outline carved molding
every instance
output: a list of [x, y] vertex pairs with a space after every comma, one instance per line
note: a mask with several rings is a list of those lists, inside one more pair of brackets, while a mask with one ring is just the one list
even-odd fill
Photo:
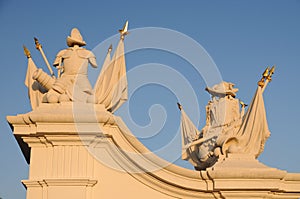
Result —
[[98, 181], [94, 179], [83, 178], [80, 178], [76, 179], [52, 179], [34, 180], [22, 180], [23, 185], [27, 188], [34, 187], [40, 187], [59, 186], [78, 186], [93, 187]]

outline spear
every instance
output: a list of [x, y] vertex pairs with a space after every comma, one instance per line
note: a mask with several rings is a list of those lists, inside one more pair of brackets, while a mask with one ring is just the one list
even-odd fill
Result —
[[262, 89], [265, 85], [265, 80], [268, 76], [269, 75], [270, 67], [267, 67], [263, 73], [262, 76], [261, 80], [258, 82], [258, 87], [259, 85]]
[[34, 40], [36, 45], [36, 49], [40, 51], [43, 58], [49, 70], [52, 77], [54, 77], [54, 73], [46, 57], [42, 48], [42, 45], [41, 45], [36, 37], [34, 37]]
[[30, 52], [25, 45], [23, 45], [24, 53], [28, 59], [31, 58], [31, 53]]
[[266, 76], [266, 80], [264, 85], [262, 89], [262, 93], [263, 93], [268, 83], [272, 81], [272, 75], [273, 75], [275, 70], [275, 66], [273, 66], [269, 72], [268, 76]]
[[128, 33], [129, 35], [128, 28], [128, 21], [126, 21], [122, 29], [119, 30], [120, 36], [123, 41], [124, 39], [124, 38]]

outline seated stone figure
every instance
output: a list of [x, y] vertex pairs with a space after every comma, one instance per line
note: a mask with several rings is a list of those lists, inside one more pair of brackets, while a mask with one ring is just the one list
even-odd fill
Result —
[[[208, 103], [206, 107], [206, 124], [202, 130], [198, 131], [197, 127], [193, 124], [180, 105], [179, 107], [182, 113], [181, 120], [181, 124], [182, 142], [183, 146], [182, 151], [182, 159], [189, 161], [198, 170], [203, 170], [213, 166], [218, 160], [222, 161], [229, 154], [240, 154], [247, 155], [250, 157], [257, 158], [264, 149], [264, 145], [270, 134], [266, 117], [266, 114], [263, 97], [263, 92], [267, 84], [270, 80], [275, 68], [270, 69], [270, 73], [268, 69], [264, 72], [263, 77], [259, 82], [254, 96], [245, 114], [245, 106], [248, 106], [236, 98], [237, 88], [233, 88], [234, 84], [226, 82], [222, 82], [210, 88], [205, 89], [212, 95], [212, 99]], [[242, 109], [240, 112], [239, 103]]]
[[211, 93], [212, 99], [208, 103], [206, 107], [206, 124], [201, 131], [197, 133], [192, 142], [188, 143], [185, 148], [189, 154], [186, 160], [189, 160], [193, 165], [199, 169], [203, 169], [212, 166], [217, 160], [220, 153], [219, 149], [217, 145], [217, 140], [220, 135], [223, 135], [233, 131], [237, 131], [242, 123], [242, 116], [239, 105], [240, 104], [239, 100], [235, 98], [238, 88], [233, 88], [234, 84], [226, 82], [222, 82], [216, 85], [211, 88], [207, 87], [206, 90], [210, 95]]
[[[65, 49], [60, 51], [57, 55], [53, 65], [58, 68], [59, 72], [58, 77], [47, 94], [46, 98], [47, 102], [52, 103], [62, 102], [66, 101], [83, 102], [87, 102], [93, 98], [93, 91], [87, 76], [88, 66], [89, 62], [95, 69], [97, 66], [96, 59], [94, 54], [90, 51], [81, 47], [86, 45], [86, 44], [77, 28], [72, 28], [71, 35], [67, 37], [67, 44], [70, 48]], [[62, 73], [60, 76], [60, 72]]]

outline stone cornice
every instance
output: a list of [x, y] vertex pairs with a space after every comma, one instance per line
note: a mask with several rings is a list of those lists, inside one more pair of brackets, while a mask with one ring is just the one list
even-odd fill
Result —
[[22, 180], [23, 185], [28, 188], [31, 187], [36, 187], [55, 186], [78, 186], [93, 187], [97, 182], [98, 181], [94, 179], [82, 178], [72, 178], [68, 179], [51, 179], [33, 180]]

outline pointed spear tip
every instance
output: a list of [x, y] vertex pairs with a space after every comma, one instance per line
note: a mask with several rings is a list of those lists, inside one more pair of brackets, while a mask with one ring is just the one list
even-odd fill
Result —
[[264, 71], [262, 75], [263, 77], [267, 77], [269, 73], [270, 69], [269, 65]]
[[128, 25], [129, 23], [127, 19], [124, 25], [122, 30], [126, 32], [127, 32], [128, 28]]
[[124, 36], [128, 34], [129, 34], [128, 29], [128, 23], [129, 23], [127, 19], [122, 29], [119, 30], [119, 31], [121, 35], [121, 39], [124, 39]]
[[35, 37], [34, 36], [34, 41], [36, 45], [40, 43], [39, 42], [37, 38]]
[[270, 74], [273, 74], [274, 72], [276, 67], [274, 66], [276, 65], [273, 65], [270, 71]]
[[113, 47], [112, 48], [112, 44], [111, 43], [108, 49], [108, 52], [111, 52]]
[[41, 46], [42, 47], [37, 38], [35, 37], [34, 36], [34, 40], [36, 47], [37, 50], [40, 50]]
[[246, 104], [242, 101], [240, 99], [240, 103], [242, 107], [245, 107], [249, 105], [247, 104]]
[[23, 45], [24, 53], [25, 54], [27, 58], [31, 58], [31, 53], [30, 52], [25, 45]]
[[178, 102], [177, 101], [177, 105], [180, 111], [181, 109], [182, 111], [182, 105]]

